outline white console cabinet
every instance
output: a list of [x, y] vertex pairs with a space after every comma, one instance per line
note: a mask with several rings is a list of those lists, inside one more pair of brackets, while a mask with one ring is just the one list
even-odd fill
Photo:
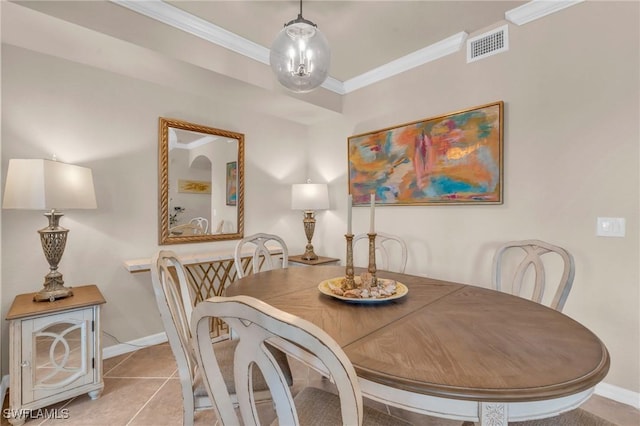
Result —
[[10, 400], [9, 421], [14, 425], [21, 425], [34, 411], [66, 399], [87, 393], [92, 400], [98, 398], [104, 387], [102, 376], [102, 352], [100, 340], [100, 306], [106, 302], [96, 285], [73, 287], [73, 296], [51, 302], [33, 302], [33, 293], [20, 295], [15, 298], [7, 316], [10, 323]]

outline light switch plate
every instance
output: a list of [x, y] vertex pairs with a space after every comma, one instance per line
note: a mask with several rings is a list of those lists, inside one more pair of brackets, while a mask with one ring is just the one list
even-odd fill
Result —
[[597, 219], [597, 225], [596, 234], [597, 236], [616, 237], [625, 237], [625, 218], [599, 217]]

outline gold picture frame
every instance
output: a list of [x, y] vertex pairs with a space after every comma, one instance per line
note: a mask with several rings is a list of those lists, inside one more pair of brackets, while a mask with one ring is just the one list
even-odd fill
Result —
[[503, 204], [503, 100], [497, 102], [353, 136], [348, 138], [348, 160], [349, 192], [353, 198], [353, 205], [369, 205], [371, 194], [375, 194], [376, 205]]

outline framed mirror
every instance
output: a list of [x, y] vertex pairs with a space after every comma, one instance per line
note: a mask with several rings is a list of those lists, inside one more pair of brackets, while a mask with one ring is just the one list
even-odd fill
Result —
[[244, 210], [244, 134], [194, 124], [181, 120], [159, 117], [159, 244], [177, 244], [239, 239], [243, 238]]

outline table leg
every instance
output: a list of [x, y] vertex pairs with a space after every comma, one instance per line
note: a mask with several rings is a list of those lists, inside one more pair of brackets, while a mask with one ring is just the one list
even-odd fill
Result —
[[492, 402], [486, 403], [481, 403], [479, 416], [481, 426], [508, 426], [508, 408], [506, 404], [502, 403]]

